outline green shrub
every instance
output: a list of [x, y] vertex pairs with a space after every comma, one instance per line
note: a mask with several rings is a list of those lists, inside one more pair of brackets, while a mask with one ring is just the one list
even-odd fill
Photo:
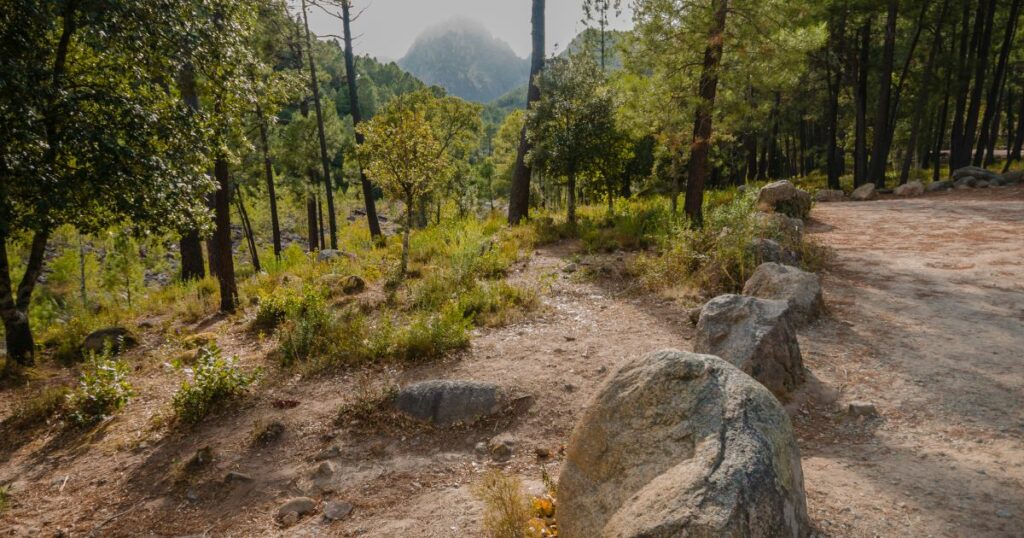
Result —
[[111, 358], [108, 350], [104, 353], [90, 356], [83, 369], [79, 386], [67, 396], [67, 417], [73, 424], [84, 427], [98, 423], [124, 406], [135, 394], [132, 386], [128, 380], [130, 368], [125, 362]]
[[0, 486], [0, 517], [7, 511], [10, 501], [9, 497], [10, 497], [8, 486]]
[[449, 307], [438, 313], [422, 312], [402, 321], [402, 325], [398, 326], [390, 320], [384, 320], [372, 330], [369, 340], [369, 355], [375, 358], [389, 358], [405, 362], [423, 362], [440, 358], [450, 351], [464, 348], [468, 345], [471, 320], [463, 316], [457, 308]]
[[286, 299], [283, 317], [284, 321], [279, 328], [280, 341], [279, 348], [283, 365], [287, 365], [306, 359], [311, 356], [328, 352], [331, 345], [331, 339], [336, 333], [334, 316], [328, 309], [325, 299], [320, 293], [308, 289], [300, 296]]
[[536, 291], [511, 285], [504, 281], [479, 284], [460, 296], [458, 302], [458, 308], [464, 317], [481, 326], [494, 327], [505, 325], [523, 312], [533, 310], [539, 303]]
[[173, 396], [172, 405], [176, 419], [185, 424], [194, 425], [210, 414], [226, 407], [242, 394], [260, 376], [258, 371], [252, 374], [246, 374], [239, 369], [234, 359], [223, 358], [219, 349], [215, 345], [201, 350], [199, 357], [189, 373], [190, 378], [185, 380]]

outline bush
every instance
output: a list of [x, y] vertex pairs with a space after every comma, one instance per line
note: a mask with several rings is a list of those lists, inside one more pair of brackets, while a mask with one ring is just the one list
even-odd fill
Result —
[[258, 378], [259, 372], [249, 375], [242, 372], [235, 363], [235, 359], [226, 359], [222, 357], [219, 349], [215, 346], [200, 350], [200, 355], [191, 371], [185, 369], [190, 378], [185, 380], [173, 397], [172, 405], [176, 419], [185, 424], [194, 425], [210, 414], [225, 407], [242, 394]]
[[128, 380], [129, 368], [125, 362], [111, 358], [109, 350], [104, 353], [90, 356], [83, 370], [79, 386], [67, 396], [67, 417], [73, 424], [84, 427], [98, 423], [124, 406], [135, 394], [131, 384]]
[[522, 484], [517, 476], [507, 475], [500, 470], [494, 469], [485, 473], [474, 489], [476, 496], [485, 503], [483, 523], [486, 534], [492, 538], [524, 538], [528, 536], [529, 523], [531, 516], [531, 506], [522, 490]]
[[298, 297], [293, 296], [285, 297], [283, 321], [280, 327], [280, 341], [279, 348], [282, 363], [287, 366], [315, 355], [327, 353], [330, 349], [332, 338], [336, 333], [334, 315], [329, 311], [322, 295], [310, 289]]

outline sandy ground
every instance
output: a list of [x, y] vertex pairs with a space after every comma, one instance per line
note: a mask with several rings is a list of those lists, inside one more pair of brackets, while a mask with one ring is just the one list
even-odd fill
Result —
[[[582, 409], [612, 369], [635, 356], [666, 347], [689, 349], [693, 331], [682, 304], [630, 290], [619, 255], [578, 258], [578, 272], [561, 270], [578, 257], [569, 244], [539, 250], [510, 277], [541, 290], [544, 306], [528, 320], [503, 328], [477, 331], [471, 349], [444, 362], [398, 372], [375, 371], [325, 378], [273, 375], [243, 408], [186, 433], [164, 434], [158, 421], [178, 380], [154, 359], [167, 344], [154, 336], [139, 351], [140, 396], [120, 415], [88, 438], [65, 439], [45, 431], [6, 444], [0, 455], [0, 482], [11, 482], [11, 508], [0, 520], [0, 535], [141, 536], [291, 536], [460, 537], [480, 535], [481, 504], [472, 495], [472, 483], [492, 463], [474, 452], [475, 445], [505, 431], [516, 438], [515, 456], [504, 468], [521, 476], [530, 491], [541, 492], [544, 473], [557, 477], [559, 453]], [[807, 232], [834, 250], [835, 262], [824, 277], [829, 315], [804, 331], [799, 338], [811, 380], [788, 405], [799, 435], [810, 514], [820, 534], [828, 536], [1020, 536], [1024, 520], [1024, 190], [1020, 187], [928, 195], [917, 199], [818, 205]], [[523, 396], [514, 415], [472, 427], [440, 431], [336, 420], [338, 407], [359, 398], [365, 387], [389, 378], [401, 384], [438, 377], [494, 381]], [[272, 519], [278, 505], [300, 493], [321, 501], [344, 500], [356, 506], [349, 518], [330, 524], [317, 514], [283, 530]], [[249, 365], [262, 363], [270, 345], [245, 337], [245, 319], [227, 319], [202, 328], [220, 333], [219, 343]], [[287, 425], [282, 439], [264, 448], [251, 445], [252, 432], [273, 419]], [[874, 403], [882, 418], [864, 421], [848, 417], [843, 408], [853, 399]], [[184, 463], [202, 446], [213, 449], [214, 462], [196, 472], [183, 472]], [[321, 455], [336, 465], [334, 476], [317, 484], [311, 479]], [[0, 392], [3, 414], [28, 387]], [[224, 482], [229, 470], [250, 474], [250, 482]], [[548, 450], [554, 458], [538, 459], [536, 449]]]

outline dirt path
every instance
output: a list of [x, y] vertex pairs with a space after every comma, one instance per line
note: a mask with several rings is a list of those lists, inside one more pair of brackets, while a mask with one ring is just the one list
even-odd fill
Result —
[[[811, 516], [826, 532], [841, 536], [1020, 536], [1024, 520], [1024, 188], [945, 193], [920, 198], [860, 204], [819, 204], [808, 233], [835, 250], [835, 265], [823, 280], [831, 316], [800, 338], [806, 364], [821, 383], [821, 395], [796, 420], [800, 433]], [[838, 395], [839, 405], [854, 399], [873, 402], [883, 419], [859, 424], [829, 413], [828, 397]]]
[[[440, 377], [492, 381], [532, 398], [527, 408], [512, 419], [468, 429], [421, 431], [335, 423], [338, 407], [359, 397], [360, 375], [275, 379], [242, 409], [185, 435], [150, 438], [147, 429], [155, 413], [166, 407], [174, 378], [152, 363], [143, 395], [85, 448], [80, 443], [47, 452], [39, 441], [8, 455], [1, 478], [16, 478], [13, 509], [0, 520], [0, 535], [28, 536], [62, 530], [76, 537], [104, 525], [96, 536], [173, 536], [200, 533], [222, 536], [466, 537], [480, 534], [481, 506], [472, 496], [472, 484], [491, 463], [475, 451], [476, 444], [504, 431], [516, 437], [515, 455], [504, 467], [522, 477], [530, 491], [541, 492], [544, 472], [557, 476], [558, 452], [590, 397], [621, 362], [666, 346], [690, 350], [693, 330], [683, 305], [632, 291], [619, 255], [579, 256], [571, 243], [540, 249], [510, 277], [516, 282], [540, 288], [543, 307], [528, 320], [499, 329], [479, 329], [469, 350], [449, 360], [394, 374], [399, 384]], [[824, 278], [829, 315], [802, 332], [800, 342], [811, 380], [788, 406], [799, 434], [810, 514], [822, 536], [1020, 536], [1024, 517], [1024, 188], [1004, 188], [859, 204], [821, 204], [815, 210], [808, 234], [835, 250], [835, 262]], [[319, 515], [280, 530], [272, 514], [285, 499], [302, 494], [354, 503], [355, 509], [347, 519], [327, 525]], [[268, 345], [244, 340], [244, 319], [213, 326], [224, 346], [250, 364], [264, 364]], [[274, 419], [288, 426], [283, 438], [267, 448], [252, 447], [252, 431]], [[212, 467], [183, 480], [180, 466], [202, 446], [210, 446], [216, 455]], [[852, 399], [874, 403], [882, 418], [866, 421], [849, 418], [842, 410]], [[311, 484], [322, 453], [336, 468], [325, 489]], [[251, 475], [252, 481], [224, 483], [229, 470]], [[550, 461], [536, 457], [538, 448], [557, 456]], [[274, 403], [293, 400], [299, 405], [280, 410]]]

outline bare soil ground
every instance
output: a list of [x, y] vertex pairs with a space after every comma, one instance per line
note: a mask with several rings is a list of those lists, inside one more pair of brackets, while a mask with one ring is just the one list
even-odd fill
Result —
[[[175, 347], [155, 330], [133, 354], [139, 395], [120, 415], [87, 436], [69, 436], [46, 430], [0, 440], [0, 483], [11, 482], [11, 509], [0, 518], [0, 535], [141, 536], [278, 536], [464, 537], [480, 535], [481, 506], [471, 493], [473, 481], [492, 463], [475, 452], [475, 445], [505, 431], [517, 438], [515, 455], [503, 468], [521, 476], [531, 491], [542, 492], [544, 472], [557, 477], [560, 451], [582, 409], [609, 372], [628, 359], [666, 346], [689, 350], [693, 332], [684, 304], [631, 289], [621, 255], [577, 256], [571, 243], [540, 249], [510, 277], [542, 290], [543, 308], [529, 319], [503, 328], [479, 330], [470, 349], [443, 362], [400, 371], [378, 370], [312, 378], [270, 372], [261, 389], [236, 412], [211, 418], [195, 430], [168, 434], [160, 424], [180, 376], [162, 364]], [[931, 194], [917, 199], [818, 205], [807, 232], [835, 250], [835, 260], [824, 278], [829, 315], [799, 336], [811, 381], [787, 405], [799, 435], [810, 514], [821, 535], [838, 536], [1021, 536], [1024, 519], [1024, 188]], [[390, 379], [400, 384], [440, 377], [494, 381], [526, 397], [509, 415], [471, 427], [436, 430], [381, 420], [337, 420], [339, 406], [360, 400]], [[210, 320], [188, 330], [217, 332], [219, 345], [248, 365], [264, 364], [272, 343], [251, 338], [244, 317]], [[329, 524], [318, 514], [282, 530], [272, 517], [283, 500], [304, 493], [320, 501], [345, 500], [356, 506], [349, 518]], [[53, 370], [50, 377], [0, 391], [0, 418], [7, 417], [16, 401], [47, 383], [67, 382], [67, 375]], [[283, 438], [266, 446], [252, 444], [253, 432], [275, 419], [286, 426]], [[848, 418], [843, 408], [853, 399], [874, 403], [882, 417], [871, 420]], [[213, 449], [213, 463], [189, 472], [184, 465], [201, 446]], [[316, 483], [311, 479], [321, 457], [336, 465], [333, 477]], [[229, 470], [248, 474], [252, 481], [224, 481]], [[572, 261], [578, 262], [575, 273], [562, 271]], [[537, 448], [553, 454], [539, 459]]]

